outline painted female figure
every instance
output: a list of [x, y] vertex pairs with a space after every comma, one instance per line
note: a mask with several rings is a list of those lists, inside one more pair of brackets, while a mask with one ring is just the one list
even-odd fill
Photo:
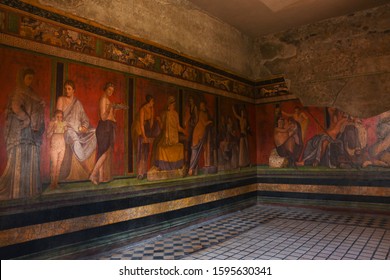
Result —
[[[197, 173], [198, 164], [200, 156], [201, 151], [203, 146], [208, 146], [207, 140], [209, 133], [209, 127], [212, 123], [212, 120], [211, 120], [204, 101], [201, 101], [200, 104], [199, 116], [198, 121], [194, 129], [193, 133], [191, 149], [192, 150], [190, 164], [189, 168], [188, 175], [193, 175]], [[205, 162], [209, 162], [206, 156], [205, 157]], [[206, 151], [205, 155], [210, 155]]]
[[293, 117], [294, 120], [299, 123], [301, 129], [302, 139], [305, 140], [307, 130], [309, 122], [309, 119], [307, 115], [304, 111], [302, 107], [296, 106], [293, 113], [289, 113], [282, 111], [282, 114], [288, 117]]
[[167, 109], [164, 113], [162, 117], [162, 132], [160, 136], [161, 137], [157, 144], [156, 148], [155, 163], [156, 167], [160, 170], [173, 170], [182, 168], [184, 163], [184, 147], [182, 143], [179, 143], [179, 132], [185, 133], [184, 129], [180, 125], [179, 116], [175, 108], [176, 101], [174, 96], [169, 96], [168, 101]]
[[[97, 142], [95, 134], [95, 129], [90, 126], [89, 119], [85, 112], [83, 105], [75, 96], [75, 83], [71, 80], [67, 80], [64, 84], [64, 95], [58, 98], [57, 102], [56, 109], [64, 112], [64, 120], [68, 125], [68, 129], [64, 132], [65, 141], [67, 145], [63, 163], [61, 167], [60, 178], [65, 179], [70, 175], [71, 171], [79, 173], [73, 176], [80, 180], [84, 176], [83, 174], [89, 175], [91, 169], [87, 162], [87, 160], [91, 159], [96, 148]], [[81, 166], [83, 170], [72, 170], [72, 153]]]
[[44, 101], [34, 91], [31, 86], [35, 73], [33, 69], [27, 68], [20, 72], [18, 87], [10, 96], [7, 107], [6, 114], [5, 136], [7, 153], [7, 165], [5, 170], [0, 179], [0, 199], [13, 199], [30, 197], [41, 193], [40, 162], [40, 148], [45, 127], [44, 122]]
[[186, 148], [186, 165], [188, 166], [190, 165], [191, 155], [192, 151], [191, 153], [192, 140], [195, 127], [198, 121], [198, 110], [196, 104], [195, 104], [193, 96], [190, 96], [188, 100], [188, 105], [187, 110], [188, 118], [185, 122], [185, 127], [188, 132], [188, 136]]
[[[109, 98], [113, 95], [114, 91], [114, 83], [107, 83], [103, 89], [104, 91], [99, 101], [99, 111], [100, 119], [98, 125], [96, 129], [97, 147], [97, 160], [95, 164], [91, 174], [89, 178], [93, 184], [97, 184], [101, 182], [107, 182], [111, 180], [111, 163], [106, 161], [111, 156], [114, 145], [114, 141], [116, 122], [115, 111], [119, 109], [126, 109], [127, 106], [112, 103]], [[104, 168], [104, 163], [108, 163], [106, 168]]]
[[241, 107], [240, 114], [241, 115], [238, 115], [235, 110], [234, 106], [232, 107], [234, 116], [238, 119], [239, 123], [240, 130], [239, 151], [239, 166], [240, 168], [249, 166], [250, 164], [249, 154], [248, 135], [249, 128], [248, 121], [245, 114], [245, 109]]
[[376, 129], [377, 141], [373, 145], [368, 148], [368, 157], [366, 161], [361, 165], [364, 167], [371, 166], [390, 167], [390, 111], [388, 111], [383, 113], [378, 116], [378, 121]]
[[287, 126], [283, 118], [278, 119], [278, 127], [274, 128], [274, 141], [276, 146], [276, 150], [279, 156], [287, 158], [289, 166], [295, 166], [297, 162], [302, 151], [303, 145], [300, 124], [295, 120], [291, 116], [287, 120]]

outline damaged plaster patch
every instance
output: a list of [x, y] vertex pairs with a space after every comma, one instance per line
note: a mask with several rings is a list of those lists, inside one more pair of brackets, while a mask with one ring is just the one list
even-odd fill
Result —
[[285, 73], [284, 66], [280, 67], [280, 63], [285, 64], [289, 60], [297, 55], [297, 47], [294, 45], [283, 41], [275, 35], [270, 35], [262, 38], [254, 43], [256, 50], [255, 59], [258, 63], [254, 66], [256, 70], [254, 73], [261, 77], [266, 77]]
[[389, 96], [390, 92], [390, 73], [381, 73], [383, 74], [373, 75], [357, 76], [349, 79], [347, 84], [339, 93], [336, 104], [339, 108], [343, 108], [348, 113], [353, 116], [358, 116], [364, 118], [371, 117], [383, 113], [384, 108], [390, 108], [390, 100]]
[[79, 7], [83, 5], [84, 4], [84, 0], [39, 0], [39, 3], [47, 6], [60, 8], [66, 10]]
[[[332, 81], [326, 81], [310, 83], [299, 83], [291, 84], [291, 90], [294, 94], [298, 95], [303, 104], [307, 106], [329, 106], [334, 107], [331, 105], [346, 85], [346, 80], [334, 80]], [[312, 97], [315, 96], [315, 98]]]
[[109, 0], [111, 1], [103, 0], [37, 0], [40, 4], [57, 9], [68, 12], [77, 16], [107, 25], [109, 27], [116, 29], [120, 29], [128, 17], [132, 16], [134, 3], [134, 0], [129, 0], [125, 1], [121, 0]]
[[271, 61], [277, 59], [287, 59], [293, 57], [297, 54], [297, 48], [295, 45], [288, 43], [284, 42], [274, 35], [270, 36], [269, 36], [262, 38], [265, 40], [263, 40], [258, 43], [261, 57], [263, 61]]
[[256, 39], [258, 54], [261, 63], [259, 67], [259, 73], [269, 73], [269, 76], [276, 75], [282, 75], [291, 80], [291, 92], [300, 98], [305, 105], [314, 105], [336, 107], [355, 116], [362, 117], [372, 116], [390, 110], [389, 86], [390, 79], [382, 78], [390, 74], [390, 31], [390, 4], [377, 8], [327, 20]]
[[[88, 9], [91, 8], [96, 7], [96, 9], [109, 9], [121, 4], [122, 1], [114, 0], [106, 1], [108, 0], [39, 0], [40, 4], [53, 7], [60, 8], [64, 10], [69, 10], [83, 6]], [[126, 4], [130, 6], [132, 6], [132, 4], [133, 0], [128, 0]]]

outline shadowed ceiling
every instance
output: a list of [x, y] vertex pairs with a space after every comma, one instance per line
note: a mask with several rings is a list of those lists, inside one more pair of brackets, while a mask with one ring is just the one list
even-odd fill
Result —
[[357, 11], [371, 8], [385, 4], [390, 2], [390, 0], [189, 0], [208, 14], [221, 20], [236, 28], [248, 36], [255, 38], [268, 34], [275, 33], [292, 28], [333, 17], [349, 14]]

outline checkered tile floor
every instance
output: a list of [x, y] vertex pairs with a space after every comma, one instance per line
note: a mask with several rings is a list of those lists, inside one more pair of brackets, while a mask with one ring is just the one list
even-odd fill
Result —
[[210, 221], [138, 243], [123, 247], [98, 255], [87, 257], [91, 259], [114, 260], [127, 260], [168, 259], [172, 260], [183, 259], [201, 259], [205, 260], [241, 259], [245, 260], [266, 259], [274, 260], [279, 259], [331, 259], [335, 260], [346, 259], [367, 259], [390, 260], [390, 216], [328, 212], [319, 210], [258, 205], [216, 219]]

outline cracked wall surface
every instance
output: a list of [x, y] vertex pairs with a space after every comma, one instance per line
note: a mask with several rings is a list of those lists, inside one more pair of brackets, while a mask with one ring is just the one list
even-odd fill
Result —
[[261, 62], [257, 70], [257, 76], [263, 76], [282, 75], [291, 80], [291, 90], [305, 105], [326, 106], [336, 107], [355, 116], [368, 117], [381, 113], [390, 109], [390, 19], [390, 4], [381, 7], [327, 20], [313, 24], [256, 39], [257, 56], [256, 60]]
[[252, 67], [253, 40], [227, 24], [206, 14], [186, 0], [114, 0], [110, 1], [92, 0], [73, 0], [69, 1], [59, 0], [25, 0], [34, 4], [38, 4], [46, 8], [52, 8], [69, 13], [75, 16], [90, 20], [134, 37], [166, 47], [186, 56], [196, 58], [227, 71], [246, 77], [253, 78]]

